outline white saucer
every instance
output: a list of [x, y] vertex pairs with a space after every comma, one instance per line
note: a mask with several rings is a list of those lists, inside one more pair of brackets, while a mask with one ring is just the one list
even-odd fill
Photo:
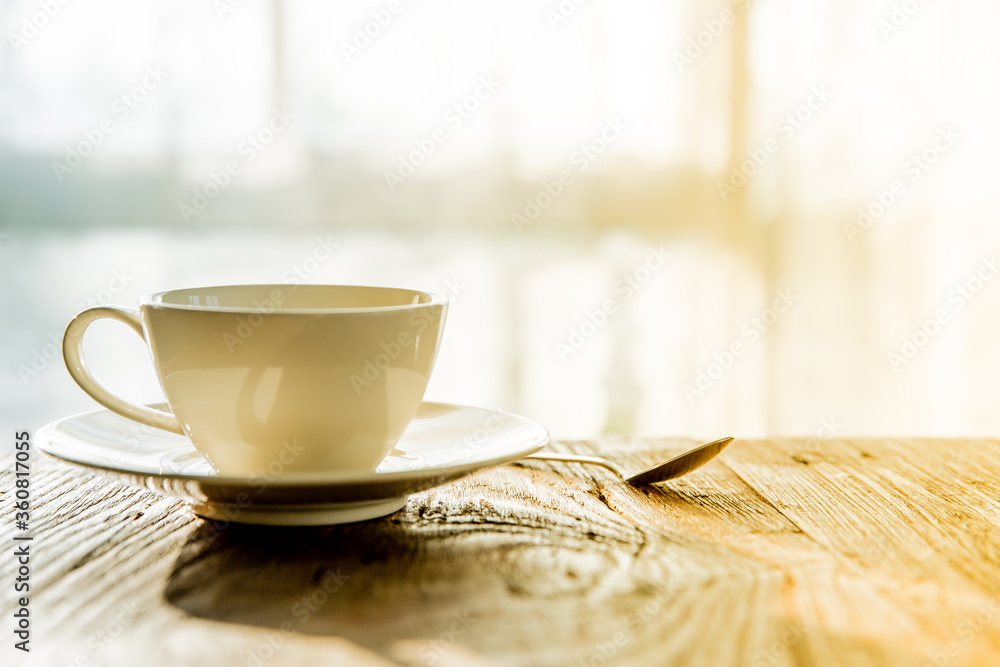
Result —
[[456, 479], [484, 467], [515, 461], [544, 447], [550, 440], [546, 429], [532, 420], [508, 413], [473, 407], [425, 402], [389, 456], [372, 473], [316, 472], [251, 476], [219, 476], [187, 438], [136, 423], [103, 409], [68, 417], [42, 427], [35, 436], [39, 449], [59, 459], [91, 469], [113, 479], [124, 481], [188, 502], [197, 514], [216, 521], [274, 525], [321, 525], [361, 521], [390, 514], [404, 507], [408, 495]]

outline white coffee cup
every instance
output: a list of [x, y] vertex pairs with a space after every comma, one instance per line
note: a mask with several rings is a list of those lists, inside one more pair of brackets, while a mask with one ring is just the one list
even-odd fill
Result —
[[[330, 285], [236, 285], [163, 291], [141, 297], [138, 310], [116, 306], [101, 306], [83, 310], [66, 327], [62, 349], [69, 373], [85, 392], [106, 408], [132, 420], [186, 436], [221, 474], [240, 475], [305, 471], [372, 471], [394, 446], [420, 406], [437, 353], [447, 310], [447, 302], [429, 293], [405, 289]], [[104, 316], [124, 322], [145, 339], [171, 413], [132, 403], [113, 395], [92, 376], [82, 355], [82, 340], [89, 323]]]

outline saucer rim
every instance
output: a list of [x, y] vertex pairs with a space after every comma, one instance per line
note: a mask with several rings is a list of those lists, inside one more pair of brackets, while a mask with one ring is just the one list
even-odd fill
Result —
[[[243, 487], [263, 479], [271, 486], [290, 487], [326, 487], [332, 485], [353, 485], [369, 483], [396, 483], [415, 482], [438, 476], [458, 476], [480, 469], [515, 461], [541, 450], [551, 442], [551, 435], [546, 428], [536, 421], [515, 413], [483, 407], [433, 401], [421, 401], [421, 407], [428, 406], [450, 410], [469, 409], [504, 415], [526, 422], [541, 431], [531, 441], [530, 445], [519, 448], [516, 456], [510, 453], [459, 465], [446, 465], [428, 466], [413, 470], [389, 472], [359, 472], [337, 471], [288, 473], [276, 476], [260, 475], [224, 475], [212, 476], [197, 474], [147, 471], [108, 465], [78, 459], [49, 451], [49, 446], [52, 440], [48, 432], [57, 430], [64, 422], [99, 413], [116, 414], [103, 408], [81, 412], [49, 422], [35, 431], [34, 440], [39, 450], [55, 459], [90, 469], [120, 475], [127, 475], [222, 487]], [[188, 436], [181, 436], [190, 443]], [[192, 450], [197, 451], [192, 444]]]

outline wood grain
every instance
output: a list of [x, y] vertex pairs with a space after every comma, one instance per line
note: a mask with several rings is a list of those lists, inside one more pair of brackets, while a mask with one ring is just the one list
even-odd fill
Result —
[[[35, 496], [32, 606], [35, 631], [30, 665], [130, 665], [607, 665], [1000, 665], [1000, 442], [992, 440], [836, 439], [737, 440], [716, 462], [675, 482], [639, 490], [624, 484], [599, 467], [535, 462], [497, 467], [411, 497], [404, 511], [377, 521], [325, 528], [226, 527], [203, 521], [183, 505], [35, 454], [32, 481]], [[557, 450], [607, 455], [637, 471], [693, 444], [683, 439], [606, 438], [556, 443]], [[0, 544], [13, 544], [9, 456], [0, 483]], [[0, 559], [0, 614], [13, 611], [11, 548]]]

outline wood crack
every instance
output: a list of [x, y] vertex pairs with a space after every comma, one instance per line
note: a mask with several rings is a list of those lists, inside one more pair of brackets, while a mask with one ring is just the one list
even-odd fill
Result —
[[728, 465], [723, 461], [718, 462], [729, 470], [762, 502], [773, 509], [776, 513], [782, 516], [790, 525], [794, 527], [795, 532], [803, 534], [819, 546], [825, 546], [806, 531], [791, 517], [784, 512], [777, 504], [768, 498], [737, 471]]

